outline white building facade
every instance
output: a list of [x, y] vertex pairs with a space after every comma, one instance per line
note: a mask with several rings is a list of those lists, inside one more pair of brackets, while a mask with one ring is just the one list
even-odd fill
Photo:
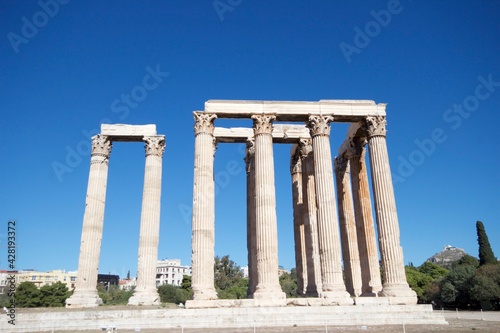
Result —
[[158, 260], [156, 270], [156, 282], [157, 286], [168, 284], [176, 286], [181, 286], [184, 275], [191, 276], [191, 266], [181, 266], [181, 259], [165, 259], [163, 260]]

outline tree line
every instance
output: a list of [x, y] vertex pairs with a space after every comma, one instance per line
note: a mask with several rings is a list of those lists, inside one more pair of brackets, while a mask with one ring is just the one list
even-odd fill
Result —
[[[408, 284], [417, 294], [419, 303], [431, 303], [438, 307], [472, 309], [495, 309], [500, 310], [500, 265], [495, 257], [490, 245], [483, 223], [478, 221], [476, 226], [479, 248], [479, 260], [467, 254], [452, 265], [450, 270], [430, 262], [426, 262], [417, 268], [411, 264], [405, 267]], [[242, 268], [229, 258], [229, 254], [221, 257], [215, 257], [214, 264], [214, 286], [220, 299], [240, 299], [247, 298], [249, 280], [243, 276]], [[73, 293], [63, 283], [59, 282], [38, 288], [32, 282], [21, 282], [16, 291], [16, 307], [48, 307], [65, 306], [65, 300]], [[192, 297], [191, 276], [184, 276], [181, 285], [177, 286], [165, 284], [158, 287], [161, 303], [182, 304]], [[106, 288], [100, 284], [97, 289], [99, 296], [103, 301], [103, 305], [126, 305], [134, 290], [123, 290], [113, 285]], [[296, 270], [292, 269], [290, 273], [284, 272], [279, 279], [282, 289], [288, 297], [296, 297], [297, 281]], [[0, 306], [8, 305], [9, 300], [3, 295], [3, 300], [0, 296]]]

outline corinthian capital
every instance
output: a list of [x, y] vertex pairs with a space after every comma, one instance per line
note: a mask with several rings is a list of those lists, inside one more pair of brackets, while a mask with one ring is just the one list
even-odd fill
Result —
[[336, 174], [348, 172], [347, 168], [348, 164], [348, 160], [345, 158], [341, 156], [336, 156], [334, 162], [334, 170]]
[[350, 160], [351, 158], [355, 157], [359, 157], [363, 158], [365, 154], [366, 149], [364, 147], [366, 144], [366, 138], [362, 138], [356, 137], [349, 140], [349, 148], [347, 149], [345, 153], [345, 157]]
[[92, 151], [91, 155], [94, 156], [102, 156], [106, 158], [104, 159], [108, 159], [111, 151], [112, 145], [112, 144], [108, 137], [100, 134], [98, 134], [92, 138]]
[[165, 137], [163, 136], [147, 136], [142, 139], [146, 142], [145, 146], [146, 156], [151, 155], [162, 157], [165, 149]]
[[297, 149], [293, 156], [291, 158], [290, 170], [292, 174], [297, 173], [301, 173], [302, 171], [302, 162], [299, 150]]
[[255, 135], [262, 134], [272, 134], [273, 126], [273, 122], [276, 118], [274, 115], [264, 114], [260, 115], [254, 115], [250, 118], [253, 120], [253, 125], [254, 133]]
[[309, 128], [311, 136], [312, 137], [319, 135], [323, 135], [328, 136], [330, 135], [330, 128], [329, 123], [333, 121], [335, 119], [331, 116], [318, 116], [314, 115], [316, 116], [309, 116], [306, 126]]
[[366, 119], [366, 129], [368, 137], [379, 136], [386, 136], [386, 120], [385, 116], [368, 116]]
[[246, 172], [249, 173], [250, 171], [251, 164], [254, 157], [255, 149], [255, 142], [253, 138], [248, 138], [246, 142], [246, 148], [245, 152], [246, 152], [244, 160], [246, 164]]
[[308, 156], [312, 151], [312, 140], [308, 138], [306, 139], [300, 139], [299, 141], [299, 145], [298, 150], [301, 158], [304, 158]]
[[213, 120], [217, 118], [217, 114], [206, 114], [202, 112], [193, 112], [194, 117], [195, 121], [194, 129], [195, 135], [202, 133], [206, 133], [212, 135], [214, 131], [214, 127]]

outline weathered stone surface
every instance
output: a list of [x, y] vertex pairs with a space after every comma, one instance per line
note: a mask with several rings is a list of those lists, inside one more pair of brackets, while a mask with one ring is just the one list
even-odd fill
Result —
[[71, 297], [66, 300], [66, 306], [72, 308], [95, 307], [101, 304], [102, 300], [98, 296], [96, 288], [104, 218], [107, 179], [109, 158], [112, 144], [108, 137], [103, 135], [97, 135], [92, 138], [92, 150], [84, 217], [83, 221], [76, 287], [74, 292]]
[[118, 124], [101, 124], [101, 134], [108, 136], [114, 140], [112, 141], [142, 141], [144, 136], [157, 136], [156, 128], [156, 124], [140, 125]]
[[307, 121], [310, 115], [330, 115], [335, 116], [335, 121], [350, 122], [362, 121], [366, 116], [372, 115], [373, 116], [378, 115], [385, 116], [385, 110], [386, 104], [381, 103], [377, 105], [374, 101], [364, 100], [322, 100], [314, 102], [292, 101], [270, 101], [234, 100], [230, 101], [226, 100], [210, 100], [205, 103], [205, 112], [210, 113], [215, 113], [221, 118], [249, 118], [253, 115], [258, 114], [275, 114], [277, 121]]
[[[204, 302], [214, 302], [233, 301], [229, 307], [211, 308], [203, 305], [200, 309], [160, 309], [142, 308], [113, 310], [89, 309], [82, 311], [57, 311], [23, 312], [19, 311], [16, 315], [16, 323], [15, 328], [5, 320], [0, 321], [0, 332], [32, 332], [75, 331], [83, 330], [92, 331], [101, 331], [114, 327], [118, 332], [126, 330], [175, 329], [179, 332], [183, 329], [198, 328], [206, 329], [215, 328], [250, 328], [281, 327], [285, 330], [293, 326], [302, 327], [310, 326], [321, 327], [349, 326], [374, 325], [429, 324], [447, 325], [442, 312], [433, 312], [431, 305], [391, 305], [378, 303], [374, 306], [365, 305], [355, 306], [316, 306], [318, 299], [296, 299], [302, 303], [295, 306], [269, 306], [277, 300], [221, 300]], [[250, 302], [253, 306], [246, 306]], [[278, 302], [284, 303], [285, 299]]]
[[376, 217], [377, 220], [380, 249], [385, 278], [383, 282], [383, 290], [379, 293], [381, 296], [394, 297], [398, 297], [398, 304], [416, 304], [417, 300], [416, 294], [407, 284], [404, 266], [403, 252], [400, 243], [400, 234], [395, 200], [390, 168], [385, 135], [386, 131], [385, 126], [385, 117], [367, 117], [366, 126], [370, 156], [370, 160]]
[[156, 285], [156, 268], [158, 253], [160, 222], [161, 183], [162, 177], [162, 159], [165, 147], [165, 140], [164, 136], [149, 136], [144, 138], [146, 155], [142, 208], [141, 213], [140, 232], [138, 258], [138, 274], [137, 285], [132, 296], [127, 303], [130, 305], [156, 305], [160, 304], [160, 299]]
[[194, 112], [195, 122], [195, 147], [194, 170], [193, 204], [192, 219], [192, 287], [194, 300], [206, 300], [217, 299], [217, 295], [214, 287], [214, 234], [215, 212], [215, 192], [213, 173], [215, 142], [213, 135], [213, 121], [217, 116]]

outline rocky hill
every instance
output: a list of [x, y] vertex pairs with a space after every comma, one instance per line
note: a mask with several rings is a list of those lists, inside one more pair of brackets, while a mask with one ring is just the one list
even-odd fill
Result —
[[427, 259], [426, 261], [434, 263], [444, 268], [451, 269], [452, 263], [460, 259], [467, 254], [463, 249], [459, 248], [450, 245], [444, 246], [444, 250], [440, 252]]

